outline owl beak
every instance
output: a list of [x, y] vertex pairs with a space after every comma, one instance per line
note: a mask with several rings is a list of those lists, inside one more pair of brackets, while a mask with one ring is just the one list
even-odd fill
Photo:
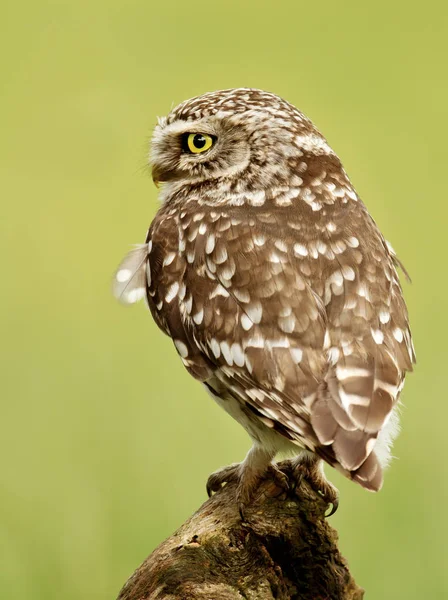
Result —
[[157, 166], [158, 165], [153, 165], [152, 170], [152, 178], [155, 185], [158, 189], [161, 179], [161, 175], [160, 171]]
[[175, 170], [170, 170], [166, 168], [160, 168], [155, 162], [152, 167], [152, 178], [154, 183], [156, 187], [160, 187], [159, 183], [163, 183], [174, 180], [177, 178], [177, 174]]

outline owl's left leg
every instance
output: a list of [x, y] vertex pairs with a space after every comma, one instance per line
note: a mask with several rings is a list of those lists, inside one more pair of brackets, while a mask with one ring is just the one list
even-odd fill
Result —
[[255, 492], [263, 479], [267, 476], [271, 477], [280, 489], [289, 490], [289, 483], [288, 478], [272, 461], [276, 453], [274, 450], [265, 448], [259, 444], [255, 442], [242, 463], [233, 464], [223, 468], [209, 476], [207, 483], [207, 491], [210, 496], [212, 492], [219, 490], [223, 484], [234, 482], [238, 483], [237, 492], [237, 500], [241, 516], [244, 518], [244, 509], [250, 504]]
[[339, 493], [336, 487], [331, 484], [327, 479], [323, 470], [323, 461], [315, 454], [305, 450], [304, 452], [292, 460], [293, 478], [296, 490], [299, 488], [303, 480], [307, 481], [314, 491], [320, 494], [327, 503], [332, 505], [330, 512], [325, 516], [329, 517], [335, 513], [339, 504]]

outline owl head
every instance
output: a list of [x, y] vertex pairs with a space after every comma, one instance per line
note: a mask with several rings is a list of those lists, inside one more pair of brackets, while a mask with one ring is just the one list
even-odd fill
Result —
[[329, 155], [333, 154], [325, 140], [309, 119], [293, 106], [274, 94], [255, 89], [240, 88], [212, 92], [185, 101], [172, 110], [167, 117], [160, 118], [153, 134], [150, 159], [154, 181], [176, 186], [221, 185], [224, 191], [244, 192], [290, 183], [292, 177], [300, 172], [300, 158], [307, 152]]

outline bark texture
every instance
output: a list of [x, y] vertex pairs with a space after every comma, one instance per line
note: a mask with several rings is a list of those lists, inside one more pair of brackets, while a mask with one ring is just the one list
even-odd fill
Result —
[[[253, 504], [246, 510], [244, 523], [240, 518], [235, 497], [236, 485], [229, 484], [202, 505], [199, 510], [153, 552], [127, 581], [119, 595], [119, 600], [361, 600], [365, 592], [356, 585], [337, 546], [337, 534], [324, 517], [326, 506], [323, 500], [303, 481], [297, 494], [286, 494], [269, 479], [261, 484]], [[290, 462], [286, 461], [280, 465], [288, 475]]]

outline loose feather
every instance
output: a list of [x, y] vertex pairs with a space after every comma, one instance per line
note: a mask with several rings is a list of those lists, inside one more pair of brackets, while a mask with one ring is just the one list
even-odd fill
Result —
[[145, 296], [147, 276], [145, 267], [148, 256], [148, 244], [139, 244], [127, 254], [120, 264], [115, 273], [113, 281], [113, 294], [121, 303], [126, 305], [133, 304], [141, 300]]

